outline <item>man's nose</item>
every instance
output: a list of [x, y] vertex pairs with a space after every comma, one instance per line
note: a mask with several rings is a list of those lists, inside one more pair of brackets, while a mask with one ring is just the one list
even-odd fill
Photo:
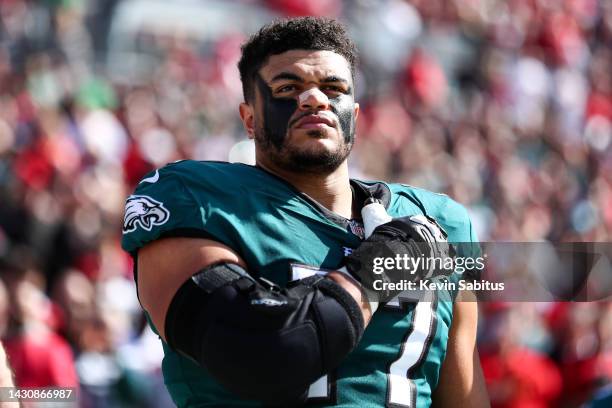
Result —
[[316, 86], [305, 91], [298, 96], [298, 105], [301, 110], [326, 110], [329, 106], [329, 98], [320, 90]]

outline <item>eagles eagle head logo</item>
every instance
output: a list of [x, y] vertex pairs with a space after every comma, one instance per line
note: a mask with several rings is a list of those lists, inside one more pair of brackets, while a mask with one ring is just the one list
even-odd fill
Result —
[[162, 225], [169, 220], [170, 212], [166, 209], [162, 203], [148, 196], [140, 195], [132, 195], [127, 198], [126, 204], [123, 228], [123, 233], [128, 233], [136, 230], [138, 226], [150, 232], [154, 225]]

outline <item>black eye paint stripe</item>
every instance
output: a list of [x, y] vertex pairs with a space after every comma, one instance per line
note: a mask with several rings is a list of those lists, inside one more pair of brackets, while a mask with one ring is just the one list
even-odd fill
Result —
[[297, 109], [298, 105], [296, 100], [292, 98], [277, 98], [273, 97], [271, 89], [258, 73], [256, 78], [256, 82], [262, 98], [262, 102], [264, 119], [263, 128], [265, 139], [265, 143], [271, 143], [278, 151], [282, 148], [287, 134], [288, 122], [291, 117]]

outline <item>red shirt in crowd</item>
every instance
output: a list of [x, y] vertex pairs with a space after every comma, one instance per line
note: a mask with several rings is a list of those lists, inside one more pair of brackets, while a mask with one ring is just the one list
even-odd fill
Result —
[[74, 364], [74, 359], [72, 351], [68, 343], [60, 336], [52, 332], [27, 334], [5, 340], [4, 344], [9, 360], [14, 372], [16, 384], [21, 387], [50, 387], [54, 386], [65, 387], [75, 387], [79, 384]]

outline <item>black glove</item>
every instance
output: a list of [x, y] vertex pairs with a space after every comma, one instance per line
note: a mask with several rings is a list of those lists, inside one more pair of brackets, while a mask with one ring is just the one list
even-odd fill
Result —
[[416, 282], [421, 279], [427, 279], [442, 275], [449, 275], [453, 272], [452, 268], [444, 269], [444, 264], [449, 265], [447, 258], [454, 256], [454, 249], [447, 241], [447, 234], [433, 218], [421, 215], [397, 218], [379, 226], [374, 230], [370, 237], [363, 241], [361, 245], [345, 258], [346, 267], [350, 274], [359, 281], [368, 295], [370, 301], [387, 302], [404, 290], [391, 287], [403, 280]]

